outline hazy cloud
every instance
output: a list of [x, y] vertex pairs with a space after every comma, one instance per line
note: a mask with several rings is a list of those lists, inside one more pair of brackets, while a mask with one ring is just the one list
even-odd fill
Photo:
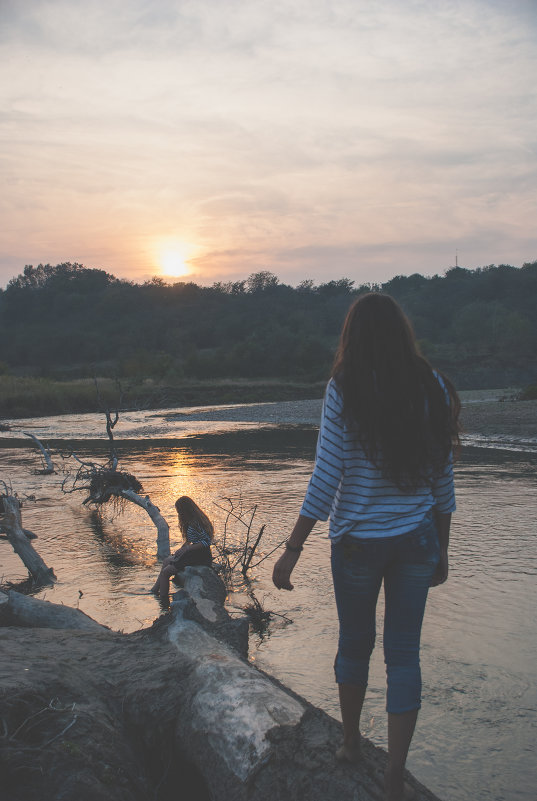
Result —
[[537, 257], [535, 129], [537, 102], [536, 5], [530, 0], [509, 4], [487, 0], [416, 2], [345, 0], [224, 0], [93, 0], [81, 6], [66, 0], [3, 1], [0, 8], [2, 178], [5, 189], [0, 204], [6, 232], [0, 241], [0, 285], [30, 262], [74, 260], [137, 279], [159, 271], [156, 255], [160, 241], [183, 243], [193, 271], [203, 282], [238, 277], [260, 267], [278, 272], [282, 280], [333, 277], [353, 270], [357, 281], [374, 281], [381, 273], [436, 272], [448, 267], [457, 246], [467, 266], [504, 261], [517, 264]]

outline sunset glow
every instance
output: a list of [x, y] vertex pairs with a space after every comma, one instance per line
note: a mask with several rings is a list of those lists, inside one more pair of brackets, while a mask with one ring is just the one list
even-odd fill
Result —
[[183, 256], [180, 252], [172, 250], [167, 250], [162, 253], [160, 259], [160, 268], [162, 275], [170, 277], [181, 277], [189, 274], [190, 270]]
[[181, 278], [190, 275], [192, 271], [192, 267], [190, 261], [196, 253], [196, 249], [187, 243], [171, 236], [166, 238], [156, 240], [151, 249], [152, 255], [152, 261], [156, 267], [155, 272], [159, 275], [170, 278]]

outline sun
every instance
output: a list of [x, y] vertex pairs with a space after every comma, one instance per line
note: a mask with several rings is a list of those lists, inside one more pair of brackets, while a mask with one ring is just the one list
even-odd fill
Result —
[[195, 259], [198, 249], [191, 241], [177, 237], [171, 236], [167, 237], [159, 237], [152, 241], [150, 247], [151, 261], [157, 269], [160, 276], [171, 278], [181, 278], [192, 275], [193, 271], [193, 259]]
[[160, 269], [162, 274], [171, 277], [180, 277], [189, 274], [190, 270], [188, 266], [183, 253], [176, 249], [166, 249], [161, 252], [159, 257]]

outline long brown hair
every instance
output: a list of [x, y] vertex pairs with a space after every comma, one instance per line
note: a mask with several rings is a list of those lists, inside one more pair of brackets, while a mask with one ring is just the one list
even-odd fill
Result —
[[194, 523], [200, 525], [213, 539], [214, 533], [214, 528], [209, 518], [191, 498], [187, 496], [180, 496], [175, 503], [175, 507], [178, 515], [179, 525], [182, 534], [186, 537], [189, 525]]
[[458, 446], [460, 401], [451, 382], [432, 368], [420, 352], [410, 322], [396, 301], [389, 295], [372, 292], [359, 297], [350, 308], [345, 320], [331, 375], [342, 392], [344, 417], [352, 428], [367, 458], [381, 470], [382, 474], [402, 490], [410, 492], [427, 482], [431, 470], [445, 463], [454, 447]]

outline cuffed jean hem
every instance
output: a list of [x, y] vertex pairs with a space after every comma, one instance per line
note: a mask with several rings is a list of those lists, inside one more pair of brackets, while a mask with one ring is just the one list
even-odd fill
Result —
[[421, 673], [419, 659], [407, 667], [387, 666], [387, 683], [388, 687], [386, 709], [388, 713], [400, 714], [421, 708]]
[[439, 547], [436, 529], [432, 516], [428, 516], [412, 533], [384, 539], [359, 540], [348, 537], [332, 546], [332, 568], [340, 628], [338, 651], [334, 666], [337, 684], [367, 685], [369, 661], [375, 642], [375, 616], [377, 599], [383, 579], [385, 594], [384, 647], [387, 676], [387, 712], [398, 714], [421, 708], [421, 676], [419, 660], [420, 633], [429, 585], [439, 560]]
[[402, 714], [413, 711], [420, 710], [422, 705], [420, 701], [417, 705], [406, 708], [399, 708], [395, 709], [393, 708], [389, 708], [387, 704], [386, 708], [386, 712], [389, 714]]
[[336, 683], [341, 684], [346, 684], [367, 687], [368, 683], [369, 660], [363, 664], [358, 664], [352, 660], [341, 658], [339, 651], [334, 662], [334, 671]]

